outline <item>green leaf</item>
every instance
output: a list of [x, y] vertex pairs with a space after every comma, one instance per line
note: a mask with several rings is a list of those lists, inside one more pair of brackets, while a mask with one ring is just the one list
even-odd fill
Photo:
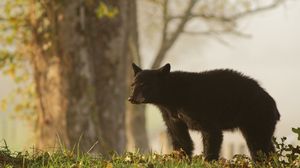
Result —
[[300, 127], [296, 128], [292, 128], [292, 131], [298, 135], [298, 140], [300, 140]]
[[117, 8], [113, 7], [110, 7], [106, 4], [102, 2], [100, 2], [98, 7], [95, 12], [96, 12], [97, 17], [100, 18], [106, 17], [111, 18], [115, 17], [118, 13], [119, 12]]

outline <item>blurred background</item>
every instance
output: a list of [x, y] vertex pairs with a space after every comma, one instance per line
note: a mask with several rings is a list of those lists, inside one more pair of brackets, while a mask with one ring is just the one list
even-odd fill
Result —
[[[300, 2], [295, 0], [188, 0], [115, 0], [79, 0], [68, 3], [61, 1], [43, 0], [39, 1], [29, 0], [1, 0], [0, 5], [0, 134], [2, 146], [6, 143], [12, 150], [28, 150], [35, 147], [47, 150], [62, 146], [72, 149], [76, 144], [83, 151], [107, 153], [112, 150], [119, 152], [138, 149], [142, 152], [153, 151], [165, 153], [170, 152], [170, 143], [159, 111], [152, 105], [132, 105], [126, 102], [129, 91], [129, 84], [132, 79], [131, 62], [134, 62], [147, 69], [160, 67], [166, 63], [171, 63], [171, 70], [200, 71], [222, 68], [228, 68], [237, 70], [256, 79], [276, 100], [282, 119], [277, 125], [275, 137], [287, 136], [289, 143], [296, 144], [296, 136], [292, 134], [291, 127], [300, 127], [300, 74], [300, 21]], [[222, 147], [222, 155], [228, 159], [237, 153], [247, 154], [247, 147], [240, 133], [227, 132]], [[201, 154], [201, 133], [191, 132], [196, 147], [195, 154]]]

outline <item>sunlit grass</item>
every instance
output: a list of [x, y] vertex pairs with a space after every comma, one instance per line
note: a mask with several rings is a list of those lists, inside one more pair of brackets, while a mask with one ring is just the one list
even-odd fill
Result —
[[[33, 149], [30, 153], [29, 151], [19, 152], [14, 152], [9, 149], [5, 141], [3, 146], [0, 149], [0, 168], [4, 167], [8, 168], [13, 167], [18, 167], [25, 168], [29, 167], [38, 168], [42, 167], [51, 168], [124, 168], [128, 167], [141, 168], [171, 168], [175, 167], [180, 168], [226, 168], [272, 168], [281, 167], [300, 168], [300, 146], [295, 146], [286, 143], [286, 138], [283, 137], [278, 140], [274, 139], [274, 143], [276, 148], [276, 152], [267, 158], [261, 154], [260, 162], [255, 162], [245, 155], [236, 155], [231, 159], [229, 160], [222, 158], [216, 161], [210, 162], [205, 161], [202, 155], [195, 156], [191, 159], [184, 154], [184, 152], [174, 152], [170, 154], [163, 155], [153, 152], [142, 154], [139, 152], [126, 152], [120, 155], [113, 152], [107, 156], [103, 156], [100, 154], [93, 154], [80, 152], [78, 150], [68, 150], [62, 146], [52, 152]], [[300, 142], [300, 128], [293, 128], [293, 132], [298, 135], [298, 139]]]
[[142, 154], [137, 152], [127, 152], [121, 155], [113, 154], [107, 157], [104, 157], [100, 155], [93, 155], [85, 153], [80, 154], [71, 152], [63, 149], [59, 149], [52, 153], [42, 151], [34, 153], [24, 152], [20, 153], [16, 152], [11, 152], [6, 146], [1, 148], [0, 153], [0, 167], [40, 167], [59, 168], [63, 167], [78, 168], [88, 168], [92, 167], [110, 168], [132, 167], [143, 168], [171, 168], [175, 167], [182, 168], [197, 168], [206, 167], [210, 168], [225, 167], [241, 167], [245, 168], [256, 167], [300, 167], [300, 157], [288, 163], [283, 163], [276, 154], [274, 156], [259, 163], [254, 163], [251, 159], [244, 155], [236, 155], [232, 160], [227, 160], [222, 158], [217, 161], [207, 163], [201, 155], [195, 156], [191, 160], [183, 154], [177, 152], [171, 154], [163, 155], [155, 153]]

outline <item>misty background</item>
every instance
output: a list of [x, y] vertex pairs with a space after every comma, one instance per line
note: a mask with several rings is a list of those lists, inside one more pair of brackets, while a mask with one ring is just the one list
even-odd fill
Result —
[[[165, 61], [171, 63], [171, 70], [192, 71], [202, 71], [214, 69], [225, 68], [234, 69], [252, 77], [258, 81], [271, 95], [276, 101], [279, 110], [281, 114], [281, 119], [276, 128], [275, 136], [281, 137], [284, 136], [288, 137], [288, 141], [292, 143], [296, 143], [297, 137], [291, 132], [291, 127], [297, 127], [300, 123], [300, 106], [299, 102], [300, 98], [300, 31], [300, 3], [297, 1], [288, 1], [285, 5], [270, 11], [250, 17], [242, 21], [242, 31], [252, 36], [248, 38], [233, 37], [224, 35], [220, 37], [226, 42], [221, 42], [217, 39], [210, 37], [182, 35], [180, 40], [171, 51]], [[159, 132], [165, 128], [159, 112], [155, 107], [148, 107], [147, 113], [148, 121], [149, 137], [157, 137]], [[225, 134], [224, 138], [223, 149], [226, 145], [233, 144], [246, 144], [239, 132], [230, 132]], [[151, 61], [152, 49], [146, 45], [142, 47], [143, 56], [143, 65], [148, 68]], [[196, 153], [201, 153], [200, 146], [201, 139], [200, 133], [193, 133], [193, 139], [197, 147]], [[161, 146], [156, 138], [156, 150], [160, 151]], [[236, 148], [234, 152], [239, 152]]]
[[[252, 37], [239, 38], [228, 35], [221, 35], [215, 38], [210, 36], [181, 35], [179, 40], [178, 40], [168, 54], [167, 58], [162, 62], [167, 63], [171, 63], [171, 70], [194, 71], [203, 71], [212, 69], [227, 68], [234, 69], [252, 77], [258, 80], [261, 85], [265, 88], [276, 101], [279, 110], [281, 114], [281, 120], [277, 125], [275, 136], [281, 137], [284, 136], [288, 137], [288, 141], [292, 143], [296, 142], [296, 137], [292, 135], [291, 128], [296, 127], [300, 125], [300, 74], [300, 11], [300, 5], [299, 1], [287, 1], [284, 5], [272, 10], [252, 16], [246, 18], [241, 21], [242, 31]], [[0, 113], [0, 138], [5, 140], [12, 149], [19, 150], [27, 149], [33, 146], [32, 138], [34, 129], [33, 126], [15, 117], [9, 109], [8, 112]], [[161, 151], [162, 145], [159, 138], [165, 127], [160, 114], [156, 108], [152, 106], [147, 106], [147, 126], [148, 134], [151, 144], [151, 148], [157, 151]], [[156, 35], [151, 39], [141, 33], [140, 37], [141, 47], [142, 63], [143, 67], [149, 68], [155, 54], [157, 46]], [[10, 78], [0, 74], [0, 100], [6, 96], [17, 87]], [[240, 133], [226, 133], [224, 139], [223, 148], [229, 146], [234, 146], [236, 152], [238, 152], [238, 145], [245, 143]], [[147, 18], [153, 12], [151, 8], [145, 9], [140, 7], [138, 12], [139, 16], [140, 31], [145, 30], [148, 25]], [[200, 133], [193, 133], [193, 139], [196, 144], [196, 153], [200, 153], [201, 145]], [[222, 155], [229, 155], [226, 152]]]

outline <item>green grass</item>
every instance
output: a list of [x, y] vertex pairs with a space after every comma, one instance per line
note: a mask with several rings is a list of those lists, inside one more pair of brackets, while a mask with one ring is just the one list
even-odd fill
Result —
[[[191, 159], [190, 159], [181, 152], [174, 152], [170, 154], [164, 155], [153, 153], [142, 154], [138, 152], [127, 152], [121, 155], [119, 155], [112, 153], [108, 156], [104, 157], [100, 155], [92, 155], [87, 153], [73, 152], [64, 148], [58, 149], [53, 152], [33, 150], [32, 152], [11, 152], [5, 142], [3, 147], [0, 147], [0, 167], [7, 167], [5, 168], [18, 167], [25, 168], [29, 167], [38, 168], [42, 167], [49, 168], [98, 168], [122, 168], [126, 167], [141, 168], [171, 168], [175, 167], [180, 168], [221, 168], [266, 168], [270, 167], [275, 168], [279, 167], [290, 168], [300, 168], [300, 146], [294, 146], [290, 144], [286, 144], [286, 138], [284, 137], [277, 141], [274, 137], [274, 143], [276, 148], [276, 152], [268, 158], [261, 156], [261, 162], [254, 162], [248, 157], [244, 155], [237, 155], [233, 157], [233, 159], [228, 160], [221, 158], [217, 161], [207, 163], [201, 155], [195, 156]], [[293, 128], [293, 132], [297, 134], [300, 143], [300, 128]]]
[[32, 167], [41, 168], [39, 167], [56, 168], [66, 167], [75, 168], [91, 168], [89, 167], [114, 168], [132, 167], [141, 168], [171, 168], [175, 167], [182, 168], [197, 168], [202, 167], [213, 168], [226, 167], [230, 168], [235, 167], [241, 167], [245, 168], [252, 167], [300, 167], [300, 156], [290, 162], [286, 162], [279, 158], [279, 156], [275, 154], [274, 156], [259, 163], [255, 163], [249, 158], [243, 155], [237, 155], [231, 160], [222, 159], [222, 158], [217, 161], [207, 163], [201, 155], [192, 157], [192, 160], [179, 152], [166, 155], [162, 155], [154, 153], [144, 154], [127, 152], [122, 155], [111, 154], [108, 158], [87, 154], [76, 154], [67, 150], [58, 150], [52, 153], [46, 152], [35, 152], [31, 154], [27, 152], [20, 153], [8, 151], [7, 147], [3, 147], [0, 151], [0, 167]]

